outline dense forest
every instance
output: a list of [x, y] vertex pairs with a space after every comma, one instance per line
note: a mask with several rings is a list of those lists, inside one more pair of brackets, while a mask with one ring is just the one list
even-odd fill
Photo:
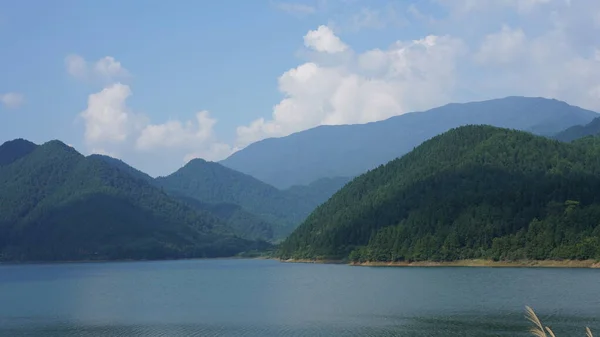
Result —
[[524, 132], [488, 126], [465, 126], [448, 131], [425, 142], [406, 155], [379, 167], [353, 180], [317, 209], [280, 245], [278, 255], [285, 259], [349, 259], [353, 261], [409, 261], [432, 260], [438, 261], [477, 258], [500, 260], [531, 259], [577, 259], [600, 258], [600, 138], [588, 137], [569, 143], [565, 143]]
[[194, 208], [171, 197], [148, 181], [110, 164], [103, 158], [96, 156], [85, 157], [70, 147], [58, 141], [51, 141], [40, 146], [21, 140], [4, 143], [0, 148], [0, 230], [0, 260], [19, 261], [124, 259], [160, 259], [167, 258], [232, 256], [245, 251], [268, 248], [268, 243], [240, 238], [232, 228], [211, 213]]
[[[156, 184], [171, 194], [194, 199], [201, 203], [208, 203], [214, 205], [218, 208], [231, 210], [230, 205], [237, 205], [242, 207], [235, 212], [234, 217], [227, 216], [228, 221], [235, 221], [240, 216], [245, 219], [250, 219], [253, 225], [262, 227], [266, 223], [270, 223], [273, 238], [280, 238], [289, 234], [300, 223], [320, 204], [326, 201], [330, 196], [347, 182], [347, 178], [331, 179], [324, 179], [308, 186], [300, 186], [285, 190], [281, 190], [274, 187], [250, 176], [236, 171], [214, 162], [210, 162], [200, 159], [193, 159], [182, 168], [170, 175], [156, 178]], [[236, 226], [242, 226], [238, 220]], [[241, 210], [247, 212], [242, 215]], [[262, 225], [258, 222], [262, 218]]]

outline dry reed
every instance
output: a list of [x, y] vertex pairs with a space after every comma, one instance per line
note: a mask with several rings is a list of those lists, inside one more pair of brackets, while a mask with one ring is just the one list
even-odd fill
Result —
[[[553, 331], [547, 326], [543, 326], [540, 320], [537, 316], [532, 308], [526, 305], [526, 313], [525, 317], [532, 322], [534, 326], [530, 328], [531, 334], [537, 337], [556, 337]], [[586, 337], [594, 337], [589, 327], [586, 327]]]

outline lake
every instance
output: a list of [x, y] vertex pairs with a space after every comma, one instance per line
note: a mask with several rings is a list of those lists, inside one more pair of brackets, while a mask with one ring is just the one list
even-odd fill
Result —
[[268, 260], [253, 260], [222, 259], [149, 262], [83, 263], [30, 265], [0, 265], [0, 336], [274, 336], [529, 336], [525, 332], [529, 325], [524, 316], [524, 305], [532, 306], [546, 325], [551, 326], [559, 336], [584, 336], [586, 324], [600, 333], [600, 270], [591, 269], [414, 267], [401, 268], [354, 267], [343, 265], [306, 264], [291, 264]]

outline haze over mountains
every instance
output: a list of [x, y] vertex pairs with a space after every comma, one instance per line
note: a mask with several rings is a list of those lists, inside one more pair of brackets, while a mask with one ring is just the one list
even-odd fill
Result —
[[[535, 220], [578, 223], [573, 233], [563, 228], [561, 242], [545, 243], [548, 248], [541, 252], [519, 251], [520, 256], [589, 256], [581, 251], [592, 248], [573, 246], [578, 238], [595, 243], [589, 219], [594, 219], [596, 199], [587, 187], [594, 187], [597, 154], [595, 138], [577, 141], [572, 145], [531, 135], [535, 133], [566, 140], [596, 133], [597, 114], [552, 99], [508, 97], [504, 99], [464, 104], [451, 104], [424, 112], [407, 114], [380, 122], [361, 125], [319, 127], [286, 137], [256, 143], [225, 161], [243, 163], [243, 171], [258, 170], [279, 187], [218, 163], [195, 159], [169, 176], [154, 178], [120, 160], [102, 155], [84, 156], [60, 141], [51, 141], [39, 146], [21, 138], [0, 145], [0, 260], [20, 261], [57, 260], [140, 259], [231, 256], [251, 251], [267, 249], [286, 237], [302, 224], [281, 246], [280, 256], [310, 258], [327, 256], [368, 260], [385, 256], [402, 259], [506, 256], [506, 249], [496, 249], [499, 243], [512, 248], [537, 236], [526, 231]], [[487, 126], [468, 126], [437, 136], [458, 124], [491, 124], [529, 131], [519, 132]], [[416, 146], [415, 151], [382, 167], [375, 167], [412, 150]], [[566, 209], [579, 211], [567, 213], [581, 218], [560, 218]], [[390, 249], [387, 237], [395, 237], [412, 243], [396, 240]], [[491, 219], [496, 219], [482, 228], [477, 227]], [[531, 174], [547, 178], [534, 180]], [[367, 169], [372, 171], [353, 180]], [[409, 250], [398, 251], [399, 245]]]
[[471, 124], [482, 124], [528, 131], [541, 135], [553, 135], [569, 127], [588, 123], [599, 115], [595, 112], [583, 109], [552, 99], [520, 97], [509, 97], [500, 99], [460, 104], [450, 104], [422, 112], [409, 113], [378, 122], [357, 125], [323, 126], [296, 133], [286, 137], [267, 139], [253, 144], [222, 161], [223, 165], [247, 174], [279, 188], [287, 188], [294, 185], [305, 185], [322, 178], [333, 177], [354, 177], [400, 156], [408, 152], [427, 139], [455, 127]]
[[596, 118], [589, 123], [584, 125], [576, 125], [564, 130], [553, 136], [553, 138], [562, 141], [568, 142], [585, 137], [590, 136], [595, 136], [600, 134], [600, 118]]

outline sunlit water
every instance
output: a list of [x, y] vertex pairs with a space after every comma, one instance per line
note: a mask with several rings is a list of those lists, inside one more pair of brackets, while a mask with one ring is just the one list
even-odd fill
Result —
[[0, 265], [0, 336], [258, 336], [262, 337], [309, 336], [524, 336], [529, 325], [523, 316], [525, 305], [533, 306], [546, 324], [552, 327], [558, 335], [585, 336], [584, 327], [588, 325], [600, 333], [600, 270], [580, 269], [428, 268], [375, 268], [312, 264], [289, 264], [266, 260], [194, 260], [188, 261], [29, 265]]

